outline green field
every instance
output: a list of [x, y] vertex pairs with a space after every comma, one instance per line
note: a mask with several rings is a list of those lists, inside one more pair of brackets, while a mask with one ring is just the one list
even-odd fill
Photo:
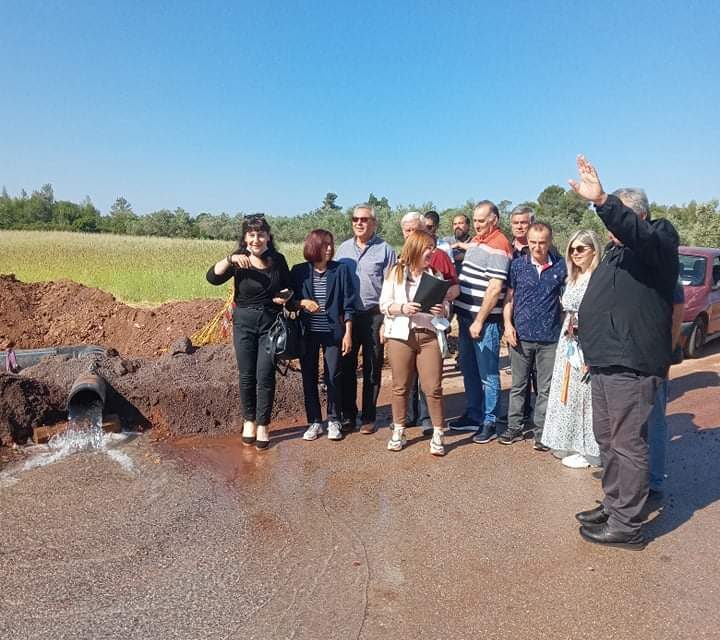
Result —
[[[237, 245], [223, 241], [158, 238], [60, 232], [25, 231], [0, 231], [0, 274], [14, 273], [18, 279], [27, 282], [54, 280], [64, 278], [109, 292], [124, 302], [139, 305], [151, 305], [173, 300], [185, 300], [199, 298], [225, 298], [226, 287], [215, 287], [207, 283], [205, 274], [210, 265], [229, 253]], [[301, 246], [280, 244], [279, 248], [285, 255], [290, 266], [303, 260]]]

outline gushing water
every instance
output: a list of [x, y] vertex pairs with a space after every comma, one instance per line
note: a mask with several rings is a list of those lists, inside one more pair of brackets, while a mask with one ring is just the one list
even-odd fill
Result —
[[57, 451], [62, 451], [65, 455], [87, 450], [101, 450], [104, 446], [104, 435], [102, 425], [102, 403], [98, 399], [87, 404], [70, 406], [68, 426], [65, 431], [52, 437], [49, 443], [50, 448]]

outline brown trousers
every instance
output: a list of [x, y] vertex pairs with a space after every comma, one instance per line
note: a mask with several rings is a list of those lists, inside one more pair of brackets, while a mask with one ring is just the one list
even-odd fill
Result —
[[405, 426], [409, 392], [417, 370], [421, 389], [426, 397], [428, 409], [433, 426], [439, 428], [444, 428], [442, 388], [442, 379], [443, 363], [436, 333], [411, 329], [408, 341], [390, 338], [387, 344], [389, 361], [391, 366], [393, 387], [392, 404], [393, 423]]

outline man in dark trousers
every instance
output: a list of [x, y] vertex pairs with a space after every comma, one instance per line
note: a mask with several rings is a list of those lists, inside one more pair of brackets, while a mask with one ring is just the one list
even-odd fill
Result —
[[667, 374], [672, 358], [672, 312], [673, 294], [678, 276], [678, 235], [671, 223], [664, 219], [650, 221], [648, 198], [640, 189], [621, 189], [610, 195], [605, 193], [594, 167], [582, 156], [578, 156], [579, 182], [569, 181], [573, 190], [592, 203], [609, 232], [611, 241], [600, 264], [592, 276], [579, 310], [579, 339], [591, 374], [594, 433], [599, 445], [604, 468], [603, 482], [604, 500], [600, 507], [575, 514], [581, 523], [580, 534], [584, 539], [597, 544], [640, 550], [646, 543], [641, 531], [643, 512], [649, 489], [648, 460], [648, 421], [658, 389]]

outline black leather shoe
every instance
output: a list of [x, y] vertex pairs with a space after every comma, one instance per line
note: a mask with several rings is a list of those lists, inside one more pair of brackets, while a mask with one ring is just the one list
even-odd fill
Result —
[[575, 514], [576, 519], [583, 525], [591, 525], [602, 524], [607, 522], [609, 516], [605, 509], [604, 505], [600, 504], [599, 506], [591, 510], [583, 511]]
[[631, 550], [642, 550], [646, 547], [647, 542], [643, 535], [638, 531], [630, 533], [614, 532], [608, 529], [607, 524], [597, 527], [580, 527], [579, 532], [582, 537], [589, 542], [601, 545], [626, 549]]
[[347, 418], [342, 420], [341, 425], [341, 433], [346, 434], [350, 433], [354, 431], [356, 427], [356, 418]]

